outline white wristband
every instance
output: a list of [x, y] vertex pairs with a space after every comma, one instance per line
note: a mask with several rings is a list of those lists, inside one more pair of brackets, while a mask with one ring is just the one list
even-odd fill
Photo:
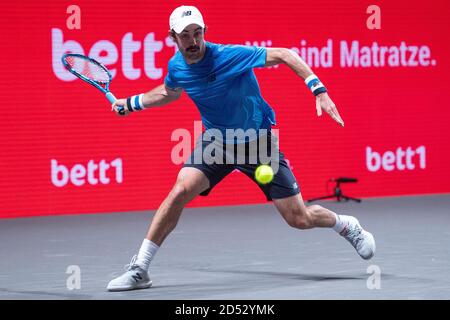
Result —
[[305, 83], [314, 95], [316, 96], [319, 94], [327, 91], [326, 87], [325, 87], [317, 76], [313, 74], [313, 75], [308, 76], [305, 80]]
[[132, 96], [129, 98], [129, 103], [132, 109], [138, 111], [142, 110], [144, 109], [143, 100], [143, 94], [144, 96], [143, 92], [142, 94]]
[[139, 105], [141, 109], [144, 109], [145, 107], [143, 103], [143, 98], [144, 94], [143, 93], [139, 95]]

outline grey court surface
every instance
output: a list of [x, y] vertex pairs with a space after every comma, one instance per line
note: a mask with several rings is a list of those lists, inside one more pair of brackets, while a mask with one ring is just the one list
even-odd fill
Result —
[[[364, 227], [375, 235], [378, 251], [372, 260], [364, 261], [357, 254], [352, 246], [330, 229], [297, 230], [289, 227], [270, 204], [261, 205], [186, 209], [177, 227], [161, 248], [151, 266], [152, 288], [138, 291], [108, 293], [105, 288], [109, 280], [122, 273], [123, 267], [137, 251], [147, 230], [148, 224], [154, 212], [143, 212], [45, 217], [0, 220], [0, 299], [224, 299], [450, 299], [450, 194], [429, 196], [364, 199], [362, 203], [317, 202], [337, 212], [356, 216]], [[66, 273], [69, 266], [79, 266], [81, 289], [68, 290], [66, 281], [73, 275]], [[381, 272], [380, 289], [368, 289], [367, 282], [375, 286], [377, 270]]]

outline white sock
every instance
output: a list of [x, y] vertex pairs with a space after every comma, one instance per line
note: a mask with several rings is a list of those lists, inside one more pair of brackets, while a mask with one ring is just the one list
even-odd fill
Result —
[[140, 266], [143, 270], [148, 270], [149, 268], [150, 263], [155, 255], [159, 248], [160, 247], [148, 239], [144, 239], [140, 249], [138, 255], [137, 259], [135, 263]]
[[336, 218], [336, 222], [334, 226], [332, 228], [338, 233], [342, 232], [342, 231], [348, 224], [348, 216], [335, 214]]

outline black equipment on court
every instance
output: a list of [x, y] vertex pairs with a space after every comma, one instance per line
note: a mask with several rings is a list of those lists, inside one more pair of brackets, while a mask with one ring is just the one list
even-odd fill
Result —
[[351, 197], [344, 195], [341, 189], [340, 184], [343, 183], [355, 183], [358, 181], [356, 178], [344, 177], [341, 177], [337, 178], [333, 178], [328, 181], [331, 182], [335, 182], [336, 184], [334, 188], [334, 194], [329, 195], [311, 199], [307, 200], [308, 204], [310, 202], [326, 199], [337, 198], [337, 202], [341, 202], [341, 199], [345, 201], [353, 200], [353, 201], [357, 202], [361, 202], [361, 199]]

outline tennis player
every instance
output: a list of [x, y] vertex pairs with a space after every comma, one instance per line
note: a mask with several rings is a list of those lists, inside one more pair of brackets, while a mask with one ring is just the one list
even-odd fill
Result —
[[[254, 173], [259, 163], [226, 163], [206, 161], [203, 156], [196, 160], [194, 154], [200, 154], [212, 143], [218, 139], [205, 138], [205, 134], [199, 140], [193, 152], [179, 173], [174, 186], [160, 206], [153, 218], [150, 227], [137, 255], [134, 256], [125, 273], [109, 283], [107, 287], [108, 291], [118, 291], [147, 288], [152, 285], [148, 271], [152, 260], [165, 239], [176, 226], [185, 205], [198, 195], [206, 195], [228, 174], [237, 168], [257, 183], [268, 199], [272, 201], [289, 226], [303, 230], [319, 227], [332, 229], [349, 241], [363, 259], [369, 259], [375, 254], [375, 240], [371, 233], [363, 229], [355, 217], [337, 214], [319, 205], [305, 206], [296, 180], [282, 153], [278, 148], [277, 142], [270, 133], [270, 128], [275, 122], [275, 113], [261, 95], [259, 86], [252, 68], [285, 64], [302, 80], [315, 96], [317, 115], [321, 116], [323, 110], [343, 128], [344, 123], [335, 105], [327, 93], [327, 89], [298, 54], [287, 48], [269, 48], [250, 46], [217, 44], [205, 41], [206, 28], [201, 12], [194, 6], [182, 6], [175, 9], [170, 16], [170, 36], [176, 43], [179, 50], [169, 61], [167, 74], [164, 83], [144, 94], [140, 94], [116, 101], [111, 107], [119, 115], [123, 115], [176, 101], [184, 90], [199, 109], [206, 132], [210, 131], [223, 133], [222, 145], [245, 145], [245, 157], [253, 152], [250, 143], [264, 139], [276, 156], [272, 161], [277, 163], [277, 169], [272, 182], [263, 186], [255, 181]], [[242, 138], [238, 136], [228, 139], [227, 133], [230, 129], [253, 133]], [[227, 155], [223, 154], [219, 158], [230, 160]], [[119, 110], [125, 108], [124, 114]]]

